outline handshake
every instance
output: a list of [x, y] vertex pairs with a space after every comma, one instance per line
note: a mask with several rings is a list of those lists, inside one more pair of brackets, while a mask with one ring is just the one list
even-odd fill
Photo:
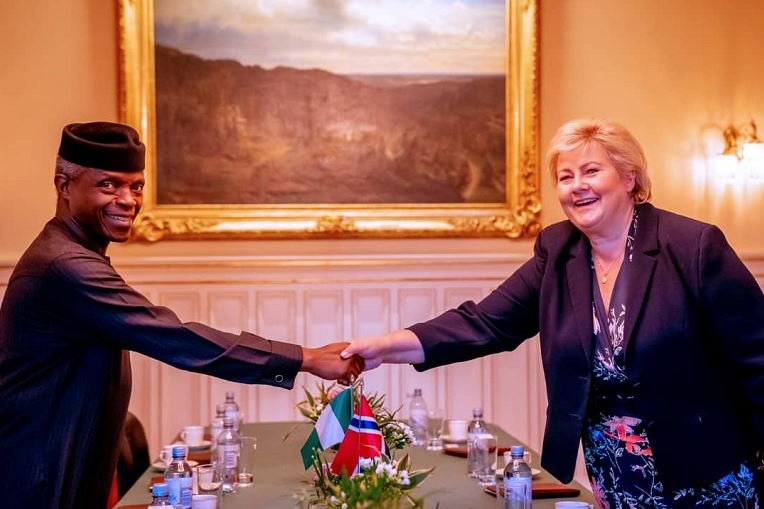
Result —
[[343, 385], [347, 385], [363, 371], [373, 369], [384, 363], [419, 363], [424, 362], [424, 351], [420, 342], [416, 335], [409, 330], [403, 329], [386, 335], [357, 339], [350, 342], [340, 342], [332, 343], [316, 348], [303, 348], [303, 361], [300, 369], [328, 380], [336, 380]]

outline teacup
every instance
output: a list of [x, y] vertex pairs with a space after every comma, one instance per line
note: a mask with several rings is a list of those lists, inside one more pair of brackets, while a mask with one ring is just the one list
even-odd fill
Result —
[[589, 503], [582, 501], [559, 501], [555, 503], [555, 509], [592, 509], [593, 505]]
[[467, 438], [468, 420], [447, 420], [447, 432], [448, 438], [452, 441], [457, 441], [466, 440]]
[[190, 425], [184, 427], [180, 434], [181, 439], [188, 445], [193, 447], [202, 445], [204, 436], [204, 427], [199, 425]]
[[159, 453], [159, 458], [165, 465], [169, 465], [172, 460], [172, 449], [175, 444], [168, 444], [164, 445]]
[[[532, 455], [530, 451], [528, 450], [524, 450], [523, 456], [523, 460], [524, 460], [526, 464], [530, 466], [532, 461]], [[505, 464], [509, 464], [511, 461], [511, 451], [506, 451], [503, 453], [504, 461], [505, 459]]]

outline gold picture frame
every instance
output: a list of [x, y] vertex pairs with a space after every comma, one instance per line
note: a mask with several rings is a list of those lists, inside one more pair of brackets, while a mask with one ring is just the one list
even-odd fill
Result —
[[538, 0], [506, 0], [507, 27], [506, 124], [506, 200], [502, 203], [415, 204], [310, 204], [252, 205], [230, 204], [161, 204], [157, 202], [157, 173], [154, 60], [155, 56], [153, 0], [119, 0], [120, 48], [120, 119], [137, 128], [148, 146], [146, 165], [147, 189], [142, 212], [133, 227], [133, 239], [151, 242], [168, 239], [334, 238], [471, 237], [503, 236], [513, 238], [534, 236], [540, 229], [540, 188], [538, 137], [539, 124], [538, 45]]

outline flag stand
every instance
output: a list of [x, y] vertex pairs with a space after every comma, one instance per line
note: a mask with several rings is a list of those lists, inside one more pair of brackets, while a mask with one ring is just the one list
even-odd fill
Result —
[[[364, 388], [364, 379], [361, 375], [358, 380], [358, 387], [360, 392], [358, 400], [360, 405], [363, 396]], [[361, 436], [360, 432], [357, 436], [357, 444], [358, 458], [359, 472], [360, 470], [360, 462], [362, 457], [361, 450]], [[351, 398], [351, 405], [352, 403], [354, 398]], [[353, 410], [355, 409], [350, 409]]]

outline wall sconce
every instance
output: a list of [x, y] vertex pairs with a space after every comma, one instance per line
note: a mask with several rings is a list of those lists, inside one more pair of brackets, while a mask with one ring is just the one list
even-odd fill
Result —
[[752, 119], [749, 124], [739, 127], [732, 125], [727, 126], [723, 131], [724, 144], [725, 144], [723, 152], [715, 157], [714, 164], [714, 171], [717, 176], [727, 180], [746, 179], [764, 180], [764, 143], [757, 137], [757, 125]]

